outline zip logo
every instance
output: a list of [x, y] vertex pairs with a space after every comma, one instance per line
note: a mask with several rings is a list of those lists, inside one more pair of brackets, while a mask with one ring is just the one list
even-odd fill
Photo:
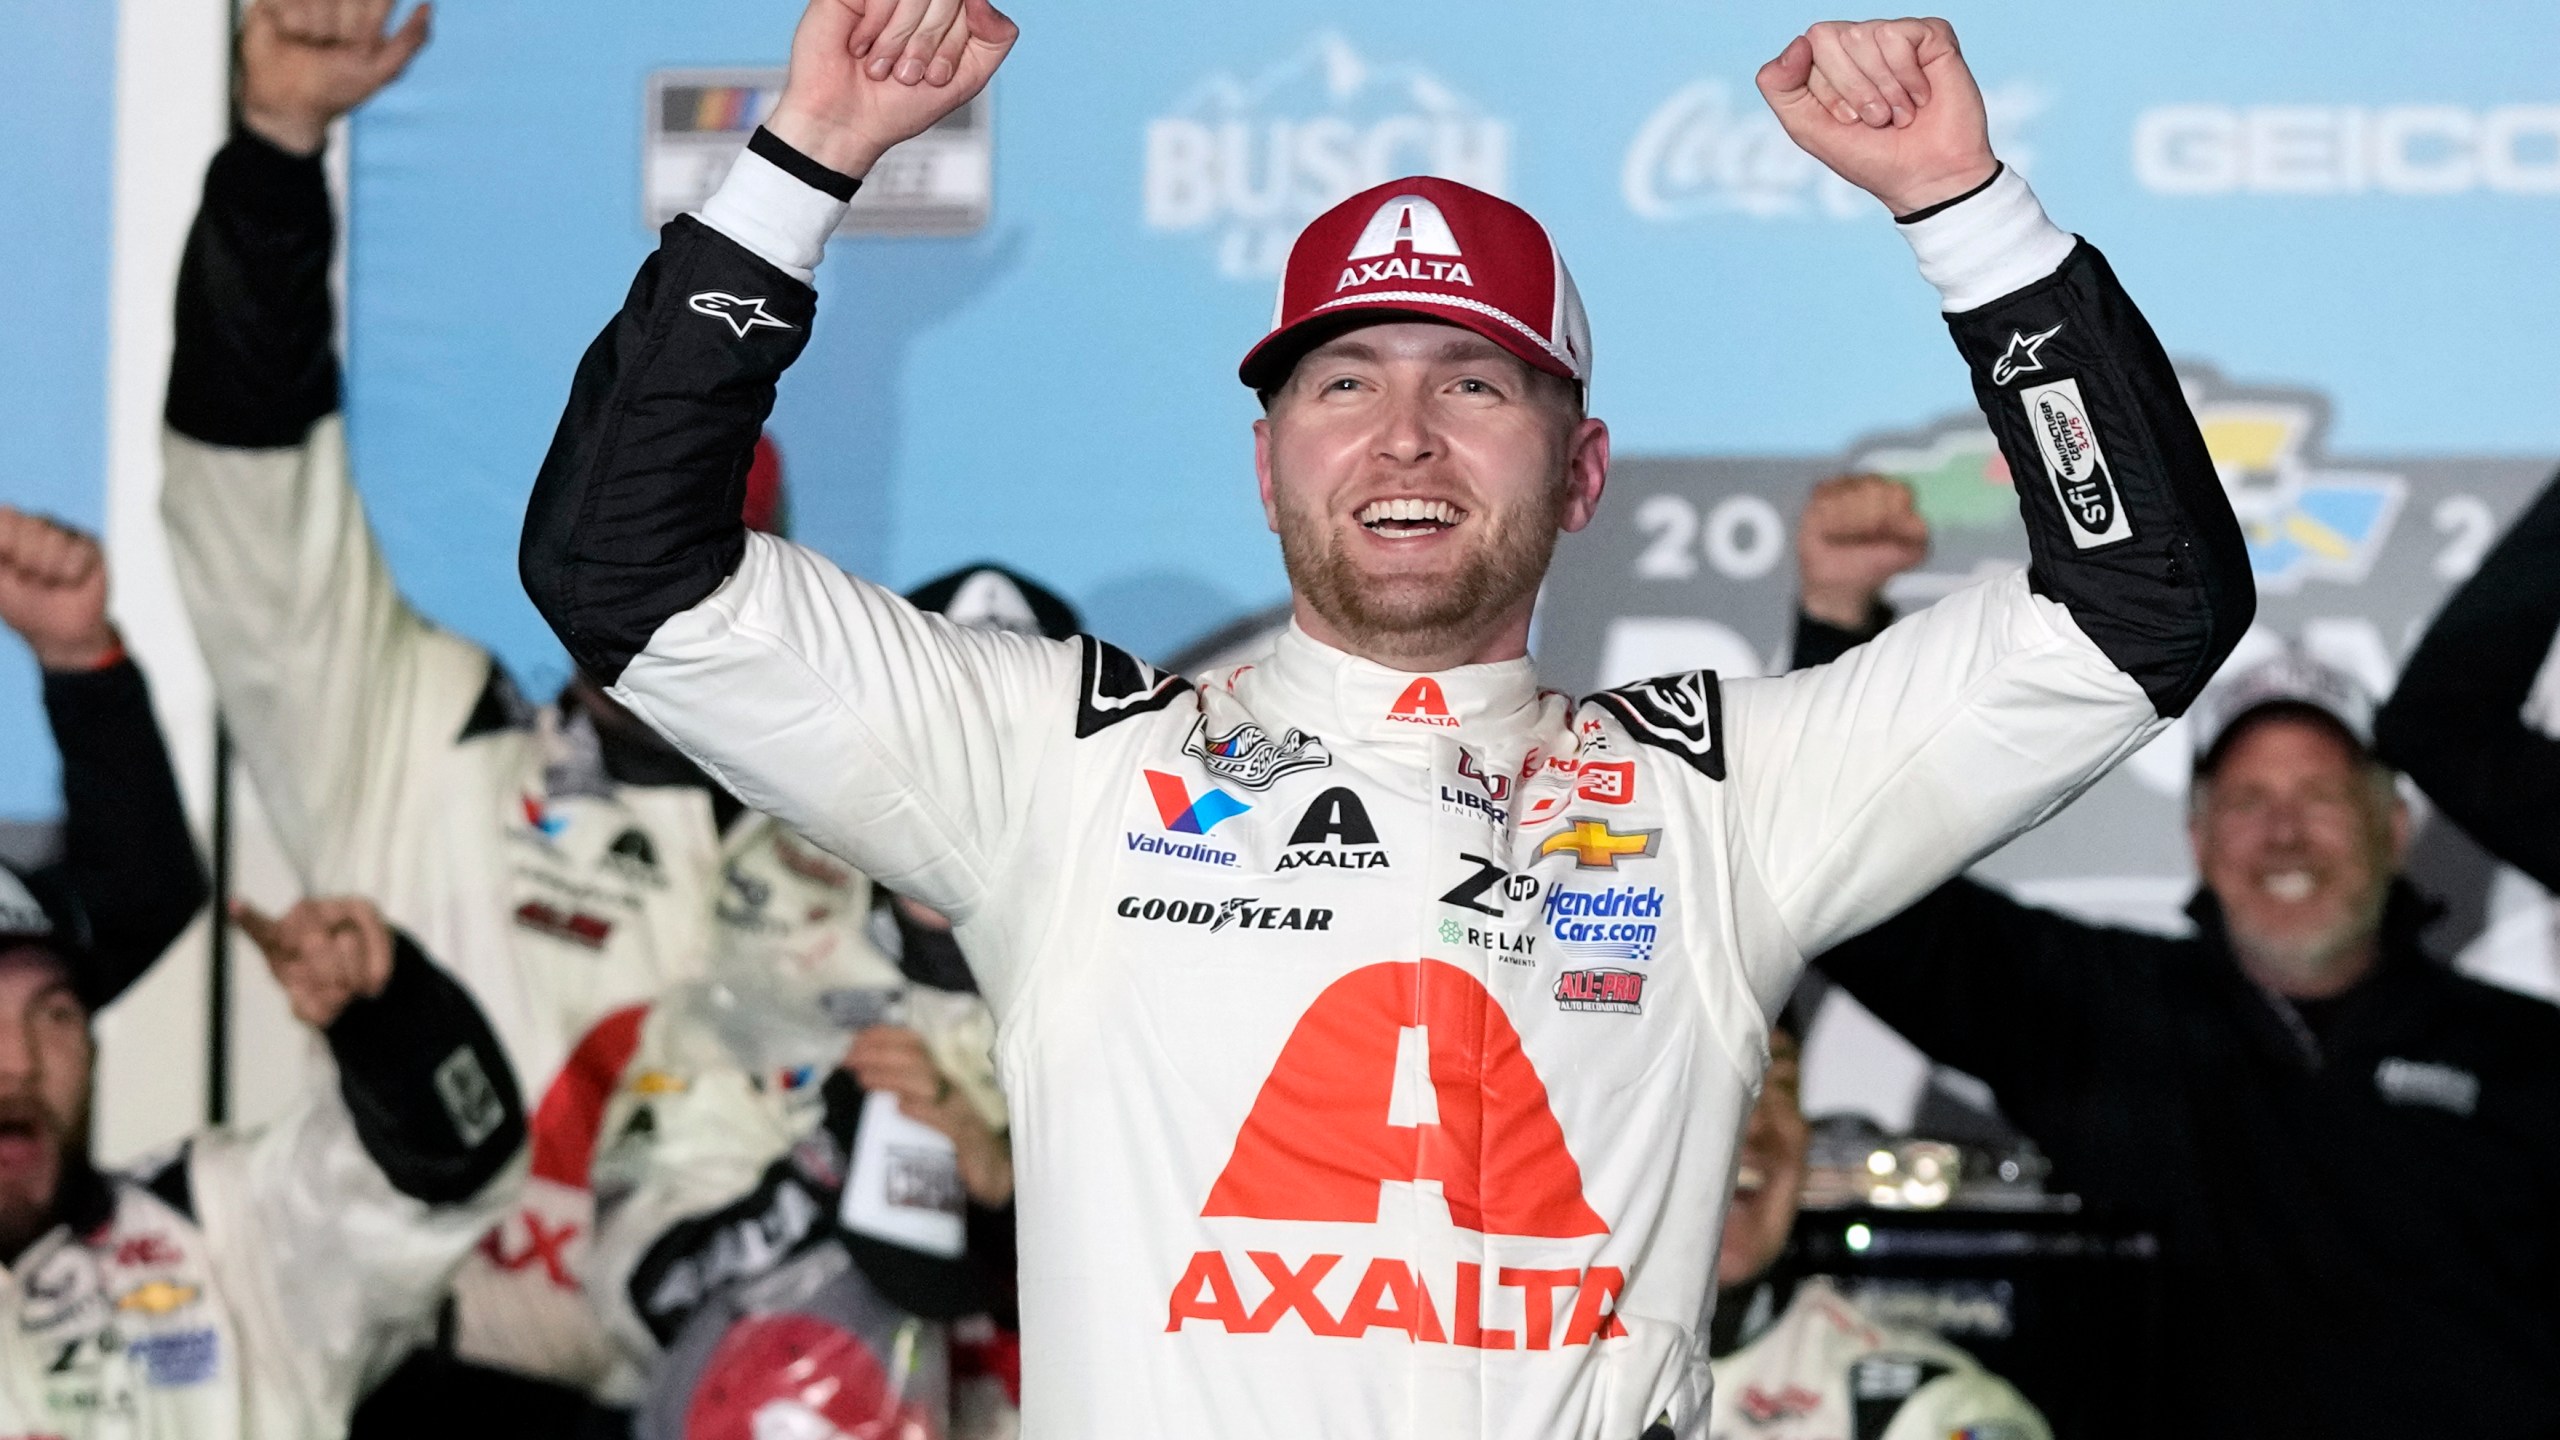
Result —
[[1143, 773], [1164, 829], [1171, 833], [1205, 835], [1221, 823], [1247, 812], [1251, 807], [1214, 786], [1209, 786], [1196, 800], [1181, 777], [1147, 769]]

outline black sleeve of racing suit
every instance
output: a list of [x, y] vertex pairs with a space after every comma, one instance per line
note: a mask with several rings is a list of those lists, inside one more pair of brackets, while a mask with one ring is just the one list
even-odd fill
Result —
[[2023, 904], [1977, 882], [1959, 877], [1884, 923], [1816, 957], [1815, 966], [1933, 1060], [1959, 1069], [1991, 1085], [2005, 1107], [2052, 1097], [2065, 1070], [2095, 1050], [2091, 1041], [2107, 1024], [2107, 966], [2090, 951], [2096, 927]]
[[1794, 620], [1790, 670], [1833, 662], [1855, 646], [1873, 639], [1896, 618], [1890, 608], [1878, 601], [1872, 605], [1868, 624], [1855, 630], [1839, 627], [1799, 609]]
[[717, 1298], [722, 1287], [753, 1280], [801, 1254], [829, 1242], [839, 1244], [882, 1297], [912, 1315], [944, 1320], [986, 1309], [999, 1295], [976, 1248], [994, 1217], [1010, 1215], [970, 1205], [966, 1223], [971, 1248], [955, 1261], [851, 1233], [835, 1223], [866, 1094], [850, 1074], [839, 1068], [822, 1081], [824, 1157], [813, 1156], [807, 1143], [769, 1164], [754, 1189], [732, 1202], [677, 1222], [646, 1249], [632, 1269], [625, 1289], [633, 1309], [662, 1345], [670, 1345], [701, 1306]]
[[340, 1088], [363, 1147], [398, 1190], [434, 1205], [460, 1202], [479, 1192], [512, 1158], [527, 1138], [526, 1116], [516, 1079], [486, 1018], [462, 986], [431, 961], [410, 937], [395, 930], [392, 974], [378, 995], [353, 999], [324, 1033], [340, 1072]]
[[340, 393], [328, 275], [335, 227], [320, 157], [296, 157], [243, 130], [236, 130], [208, 167], [200, 209], [186, 241], [177, 286], [174, 344], [164, 417], [172, 428], [199, 441], [234, 448], [277, 448], [300, 444], [311, 425], [337, 408]]
[[2555, 479], [2443, 608], [2406, 664], [2394, 693], [2375, 720], [2376, 747], [2387, 762], [2409, 774], [2436, 804], [2492, 853], [2549, 888], [2560, 889], [2560, 741], [2531, 727], [2522, 711], [2560, 630], [2560, 481]]
[[[688, 214], [665, 226], [659, 250], [643, 265], [620, 312], [579, 361], [565, 412], [535, 482], [520, 548], [519, 572], [529, 596], [579, 665], [600, 684], [611, 684], [666, 619], [699, 603], [735, 572], [746, 545], [740, 505], [756, 439], [771, 410], [778, 378], [804, 348], [815, 309], [815, 290]], [[759, 131], [753, 144], [795, 173], [816, 165]]]
[[2162, 717], [2182, 714], [2250, 624], [2256, 599], [2243, 538], [2168, 356], [2098, 250], [2081, 240], [2052, 276], [1946, 319], [2014, 478], [2030, 540], [2030, 588], [2066, 607], [2084, 634], [2143, 688]]
[[210, 884], [190, 831], [171, 763], [142, 672], [128, 658], [91, 672], [45, 672], [44, 703], [61, 760], [65, 819], [63, 856], [30, 879], [67, 925], [82, 956], [77, 988], [93, 1011], [109, 1002], [140, 977], [187, 925], [207, 898]]

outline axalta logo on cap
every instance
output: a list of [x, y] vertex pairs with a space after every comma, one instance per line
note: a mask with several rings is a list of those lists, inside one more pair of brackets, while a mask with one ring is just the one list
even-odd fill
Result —
[[[1426, 282], [1473, 286], [1474, 282], [1453, 232], [1440, 208], [1426, 197], [1406, 193], [1389, 199], [1376, 211], [1352, 247], [1335, 292], [1387, 281]], [[1400, 246], [1411, 253], [1397, 255]]]
[[1424, 675], [1411, 682], [1391, 706], [1385, 718], [1389, 720], [1441, 728], [1455, 728], [1460, 722], [1450, 712], [1441, 687], [1435, 679]]

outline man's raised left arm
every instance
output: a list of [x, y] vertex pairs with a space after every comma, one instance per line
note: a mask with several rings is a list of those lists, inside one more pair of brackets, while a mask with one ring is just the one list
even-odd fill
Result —
[[2027, 571], [1959, 592], [1819, 670], [1724, 687], [1736, 793], [1754, 864], [1799, 946], [1808, 951], [1873, 924], [1998, 844], [2049, 815], [2184, 711], [2250, 623], [2255, 605], [2244, 542], [2166, 353], [2097, 250], [2051, 223], [2023, 178], [1992, 155], [1979, 92], [1943, 20], [1818, 24], [1760, 72], [1759, 86], [1793, 139], [1833, 170], [1886, 203], [1932, 284], [2015, 483], [2031, 551]]

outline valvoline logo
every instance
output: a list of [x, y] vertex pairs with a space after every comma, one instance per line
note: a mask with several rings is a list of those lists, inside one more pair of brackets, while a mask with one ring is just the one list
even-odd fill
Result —
[[1172, 833], [1204, 835], [1225, 821], [1248, 811], [1251, 807], [1214, 786], [1209, 786], [1196, 800], [1180, 777], [1148, 769], [1144, 774], [1164, 829]]
[[557, 838], [568, 826], [567, 817], [554, 813], [537, 797], [528, 792], [521, 795], [522, 812], [526, 823], [546, 838]]
[[[1301, 1017], [1263, 1084], [1203, 1208], [1203, 1217], [1376, 1224], [1388, 1183], [1434, 1182], [1456, 1227], [1483, 1235], [1598, 1240], [1610, 1229], [1590, 1203], [1541, 1079], [1502, 1008], [1483, 984], [1458, 966], [1427, 960], [1366, 965], [1328, 986]], [[1267, 1334], [1291, 1316], [1315, 1335], [1358, 1339], [1380, 1329], [1412, 1341], [1500, 1351], [1583, 1345], [1626, 1333], [1614, 1310], [1625, 1276], [1614, 1267], [1527, 1269], [1459, 1262], [1441, 1272], [1391, 1256], [1362, 1259], [1317, 1252], [1295, 1262], [1269, 1250], [1194, 1253], [1168, 1301], [1168, 1331], [1197, 1325], [1237, 1334]], [[1487, 1290], [1521, 1290], [1495, 1308], [1524, 1319], [1519, 1331], [1487, 1327]], [[1330, 1301], [1320, 1287], [1337, 1268], [1346, 1275]], [[1250, 1305], [1238, 1274], [1259, 1278]]]

